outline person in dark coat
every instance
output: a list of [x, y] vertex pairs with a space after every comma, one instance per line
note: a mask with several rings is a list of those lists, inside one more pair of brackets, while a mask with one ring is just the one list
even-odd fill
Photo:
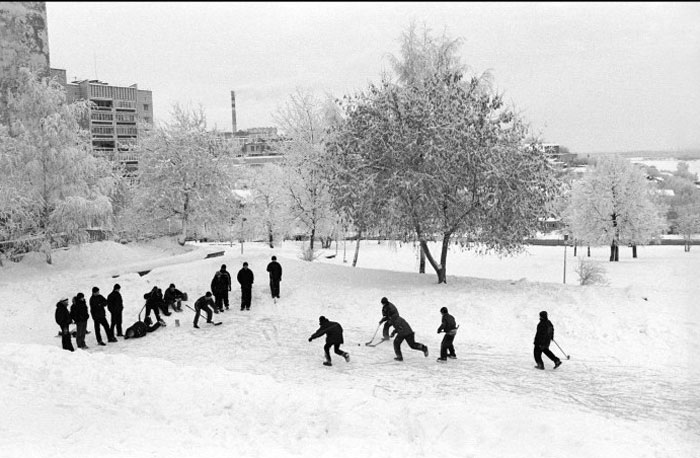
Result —
[[553, 324], [548, 320], [547, 311], [541, 311], [539, 315], [540, 319], [534, 340], [534, 358], [537, 364], [535, 368], [542, 370], [545, 369], [541, 355], [543, 353], [551, 360], [555, 363], [554, 369], [558, 368], [561, 364], [561, 360], [554, 355], [549, 349], [550, 342], [553, 340], [554, 334]]
[[396, 356], [394, 360], [403, 361], [402, 353], [400, 346], [405, 339], [411, 349], [422, 351], [426, 358], [428, 355], [428, 347], [423, 344], [415, 342], [414, 337], [414, 333], [409, 324], [403, 318], [398, 315], [394, 315], [391, 319], [391, 322], [394, 329], [391, 336], [397, 335], [393, 343]]
[[184, 295], [180, 290], [176, 289], [175, 284], [170, 284], [168, 288], [165, 290], [163, 300], [164, 298], [165, 308], [167, 311], [169, 307], [172, 307], [173, 311], [182, 312], [182, 307], [181, 303], [183, 299]]
[[146, 334], [154, 331], [161, 327], [161, 323], [157, 322], [153, 325], [150, 317], [145, 317], [144, 321], [138, 321], [128, 328], [127, 329], [124, 336], [125, 339], [134, 338], [139, 338], [145, 336]]
[[437, 360], [442, 362], [446, 361], [448, 357], [453, 359], [456, 358], [455, 350], [453, 344], [457, 329], [456, 323], [454, 317], [448, 313], [448, 309], [446, 307], [442, 307], [440, 311], [442, 315], [442, 322], [437, 331], [438, 334], [444, 331], [445, 335], [441, 343], [440, 356]]
[[276, 256], [272, 256], [271, 261], [268, 265], [266, 269], [269, 274], [271, 295], [274, 300], [280, 298], [280, 284], [282, 276], [282, 269], [281, 265], [277, 261]]
[[216, 272], [210, 286], [215, 299], [214, 313], [224, 312], [224, 306], [227, 311], [229, 308], [229, 299], [228, 294], [231, 289], [231, 277], [227, 269], [225, 264], [223, 264], [218, 272]]
[[207, 323], [212, 323], [212, 310], [208, 306], [215, 307], [214, 299], [213, 301], [212, 296], [212, 292], [207, 291], [205, 295], [201, 297], [196, 301], [194, 305], [195, 311], [195, 315], [193, 325], [194, 328], [198, 328], [198, 322], [200, 315], [200, 311], [202, 310], [206, 313], [207, 317]]
[[78, 348], [84, 349], [88, 348], [85, 342], [85, 337], [87, 330], [87, 324], [90, 317], [87, 304], [83, 293], [79, 292], [73, 299], [70, 311], [71, 317], [76, 324], [76, 341]]
[[55, 320], [61, 329], [62, 347], [65, 350], [74, 351], [69, 327], [72, 321], [68, 307], [68, 298], [63, 298], [56, 305], [55, 316]]
[[390, 340], [389, 332], [389, 328], [393, 325], [391, 320], [394, 316], [398, 316], [398, 312], [396, 306], [390, 302], [386, 297], [381, 297], [382, 311], [382, 318], [379, 322], [380, 324], [384, 322], [385, 324], [383, 328], [383, 340]]
[[99, 287], [92, 287], [92, 295], [90, 299], [90, 313], [93, 319], [96, 337], [98, 344], [102, 346], [106, 345], [103, 341], [101, 336], [100, 327], [103, 327], [108, 337], [108, 342], [117, 342], [112, 333], [106, 318], [105, 306], [107, 305], [107, 300], [99, 292]]
[[108, 295], [107, 300], [108, 303], [107, 307], [111, 315], [111, 323], [110, 330], [114, 336], [116, 329], [116, 336], [123, 336], [122, 331], [122, 322], [123, 302], [120, 290], [120, 284], [115, 284], [112, 292]]
[[248, 267], [248, 263], [244, 261], [242, 267], [239, 271], [237, 275], [237, 280], [241, 287], [241, 310], [250, 310], [252, 294], [252, 286], [254, 282], [254, 275], [252, 271]]
[[310, 336], [308, 340], [310, 342], [314, 339], [326, 334], [326, 342], [324, 346], [325, 360], [323, 364], [327, 366], [332, 366], [329, 349], [334, 346], [334, 352], [344, 358], [347, 363], [350, 357], [348, 353], [340, 350], [340, 345], [344, 343], [343, 336], [343, 331], [342, 327], [339, 323], [330, 321], [325, 316], [319, 316], [319, 329]]
[[150, 312], [153, 311], [156, 318], [156, 322], [163, 323], [159, 312], [163, 305], [163, 298], [162, 291], [156, 286], [154, 286], [151, 291], [148, 292], [143, 296], [146, 301], [145, 307], [146, 311], [145, 313], [145, 317], [150, 317]]

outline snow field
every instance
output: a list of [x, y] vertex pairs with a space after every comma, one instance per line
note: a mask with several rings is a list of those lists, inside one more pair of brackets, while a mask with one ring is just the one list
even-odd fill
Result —
[[[637, 259], [610, 266], [611, 287], [581, 287], [544, 278], [564, 251], [538, 246], [530, 254], [505, 261], [454, 252], [448, 260], [448, 285], [435, 285], [435, 276], [411, 273], [416, 258], [410, 247], [362, 244], [359, 269], [342, 266], [342, 255], [312, 263], [298, 261], [299, 245], [289, 244], [275, 250], [253, 244], [225, 248], [226, 256], [204, 260], [204, 254], [223, 247], [188, 247], [188, 253], [172, 247], [130, 247], [104, 242], [81, 248], [86, 259], [74, 253], [52, 266], [29, 262], [0, 271], [0, 299], [7, 318], [0, 321], [0, 404], [7, 413], [0, 417], [0, 456], [294, 456], [494, 456], [591, 456], [696, 456], [700, 450], [697, 349], [698, 343], [697, 286], [693, 280], [699, 263], [697, 253], [684, 254], [681, 247], [646, 247]], [[125, 301], [124, 326], [131, 326], [144, 301], [141, 296], [155, 284], [165, 288], [171, 281], [190, 295], [189, 305], [207, 289], [213, 273], [225, 262], [233, 277], [245, 259], [256, 274], [251, 312], [239, 312], [237, 287], [230, 294], [231, 310], [215, 317], [225, 324], [192, 329], [190, 309], [165, 318], [169, 325], [143, 338], [96, 347], [94, 333], [87, 336], [89, 351], [61, 351], [52, 316], [56, 300], [97, 284], [106, 296], [114, 282], [120, 282]], [[394, 362], [390, 342], [372, 348], [364, 346], [377, 328], [383, 295], [394, 302], [416, 332], [416, 340], [430, 346], [429, 358], [403, 345], [404, 363]], [[556, 371], [545, 357], [546, 372], [532, 370], [532, 342], [539, 310], [547, 310], [555, 326], [555, 338], [572, 357]], [[323, 338], [307, 343], [321, 314], [343, 325], [350, 364], [332, 353], [334, 367], [321, 366]], [[455, 344], [459, 360], [436, 364], [441, 336], [436, 334], [442, 305], [447, 306], [461, 326]], [[269, 297], [265, 267], [273, 253], [283, 265], [282, 299], [275, 305]], [[404, 266], [403, 272], [380, 270], [388, 264]], [[158, 266], [142, 278], [132, 270]], [[467, 269], [476, 269], [482, 275], [458, 276]]]

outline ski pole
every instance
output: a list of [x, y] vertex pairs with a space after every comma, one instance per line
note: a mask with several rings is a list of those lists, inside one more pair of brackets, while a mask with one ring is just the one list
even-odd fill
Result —
[[553, 338], [552, 340], [557, 346], [562, 353], [565, 355], [568, 361], [570, 359], [570, 355], [567, 355], [566, 353]]
[[376, 336], [379, 330], [382, 325], [380, 322], [374, 334], [370, 340], [370, 341], [365, 343], [365, 345], [370, 345]]

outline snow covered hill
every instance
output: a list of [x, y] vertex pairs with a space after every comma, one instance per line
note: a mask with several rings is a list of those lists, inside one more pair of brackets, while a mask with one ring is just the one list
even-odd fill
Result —
[[[0, 406], [0, 456], [145, 457], [279, 457], [283, 456], [380, 457], [692, 457], [700, 455], [700, 337], [699, 286], [700, 250], [683, 253], [682, 247], [641, 247], [640, 258], [607, 265], [610, 287], [576, 286], [575, 262], [569, 251], [567, 285], [561, 284], [563, 247], [532, 247], [529, 253], [515, 258], [479, 257], [461, 251], [450, 252], [447, 285], [437, 285], [435, 274], [416, 275], [416, 254], [410, 245], [363, 243], [358, 268], [343, 263], [342, 247], [337, 255], [310, 263], [299, 260], [300, 246], [290, 243], [274, 250], [255, 244], [228, 246], [125, 245], [102, 241], [55, 254], [52, 267], [32, 258], [0, 270]], [[238, 311], [239, 291], [234, 285], [231, 310], [218, 317], [224, 325], [193, 330], [191, 310], [165, 317], [168, 326], [142, 338], [97, 347], [93, 333], [87, 336], [88, 351], [62, 351], [53, 317], [56, 300], [98, 286], [105, 295], [116, 281], [123, 287], [125, 328], [135, 321], [147, 290], [172, 283], [190, 295], [190, 304], [207, 290], [213, 274], [223, 262], [234, 276], [245, 259], [256, 275], [251, 311]], [[404, 362], [395, 362], [390, 342], [372, 348], [364, 345], [377, 329], [383, 295], [389, 297], [416, 332], [416, 340], [429, 346], [429, 358], [403, 344]], [[548, 310], [557, 341], [572, 358], [555, 371], [545, 357], [546, 372], [533, 370], [532, 341], [540, 310]], [[321, 314], [343, 325], [349, 364], [334, 354], [332, 367], [323, 367], [323, 339], [307, 342]], [[436, 334], [442, 305], [448, 307], [461, 326], [455, 344], [459, 359], [436, 364], [441, 335]], [[274, 253], [284, 268], [280, 302], [270, 300], [265, 266]], [[605, 260], [604, 248], [593, 250], [593, 259]], [[225, 249], [225, 256], [205, 259], [205, 254]]]

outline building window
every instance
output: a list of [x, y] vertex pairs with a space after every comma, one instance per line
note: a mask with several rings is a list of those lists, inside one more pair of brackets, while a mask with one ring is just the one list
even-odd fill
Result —
[[144, 110], [147, 111], [149, 110], [149, 104], [144, 104], [143, 107]]

